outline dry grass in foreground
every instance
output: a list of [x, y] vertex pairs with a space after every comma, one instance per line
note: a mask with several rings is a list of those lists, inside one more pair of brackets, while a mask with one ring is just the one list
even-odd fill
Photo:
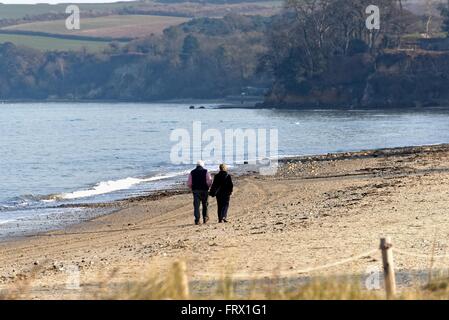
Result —
[[[275, 279], [271, 279], [268, 285], [261, 286], [256, 284], [243, 292], [237, 289], [236, 282], [230, 275], [219, 280], [214, 293], [207, 295], [194, 294], [190, 289], [186, 274], [185, 264], [181, 262], [175, 262], [164, 276], [149, 275], [139, 282], [134, 282], [115, 287], [110, 287], [114, 276], [110, 275], [109, 279], [102, 280], [94, 299], [107, 300], [226, 300], [352, 300], [382, 300], [386, 298], [383, 290], [373, 291], [365, 290], [359, 281], [353, 279], [312, 279], [303, 285], [299, 285], [294, 289], [288, 289]], [[403, 289], [397, 296], [397, 300], [444, 300], [449, 299], [449, 277], [437, 277], [423, 286]], [[33, 278], [28, 277], [15, 284], [13, 289], [0, 293], [0, 300], [30, 299]], [[79, 296], [83, 298], [82, 291]]]
[[[211, 296], [200, 296], [190, 293], [189, 287], [185, 273], [185, 264], [176, 261], [164, 278], [149, 276], [144, 282], [132, 285], [126, 289], [104, 298], [113, 299], [128, 299], [149, 300], [172, 299], [178, 300], [191, 299], [207, 299], [230, 300], [238, 299], [249, 300], [385, 300], [384, 290], [372, 291], [365, 290], [360, 281], [353, 279], [312, 279], [308, 283], [299, 286], [295, 289], [285, 289], [273, 279], [270, 286], [253, 286], [252, 290], [243, 293], [238, 291], [231, 276], [225, 277], [219, 281], [216, 292]], [[449, 277], [434, 277], [427, 285], [403, 289], [397, 296], [396, 300], [449, 300]]]

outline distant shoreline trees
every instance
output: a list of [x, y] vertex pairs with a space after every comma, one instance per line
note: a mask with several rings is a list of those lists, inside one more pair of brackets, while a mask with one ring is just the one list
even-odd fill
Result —
[[113, 42], [105, 52], [95, 53], [84, 51], [54, 52], [43, 52], [7, 43], [0, 45], [0, 99], [69, 99], [146, 101], [177, 98], [212, 98], [239, 95], [244, 87], [269, 87], [271, 82], [269, 74], [256, 72], [259, 58], [266, 50], [265, 37], [271, 18], [230, 15], [223, 18], [206, 18], [196, 19], [187, 23], [166, 29], [162, 36], [153, 35], [132, 41], [124, 46], [117, 46]]

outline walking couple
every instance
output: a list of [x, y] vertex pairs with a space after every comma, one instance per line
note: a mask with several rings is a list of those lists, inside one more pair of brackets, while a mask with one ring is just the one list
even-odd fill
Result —
[[225, 163], [219, 166], [219, 172], [214, 177], [213, 182], [210, 174], [207, 169], [204, 168], [204, 162], [200, 160], [197, 162], [197, 166], [189, 175], [187, 185], [192, 190], [194, 201], [194, 210], [195, 224], [199, 226], [200, 220], [200, 205], [202, 205], [202, 213], [203, 221], [205, 224], [209, 221], [208, 210], [208, 200], [209, 196], [216, 197], [217, 201], [218, 211], [217, 209], [219, 223], [226, 223], [230, 200], [233, 190], [233, 184], [231, 176], [228, 173], [228, 169]]

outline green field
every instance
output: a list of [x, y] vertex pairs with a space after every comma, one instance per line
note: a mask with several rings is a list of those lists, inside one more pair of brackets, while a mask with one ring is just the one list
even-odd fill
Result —
[[88, 36], [97, 37], [120, 38], [134, 38], [147, 36], [151, 34], [161, 34], [164, 29], [170, 26], [181, 24], [191, 19], [186, 18], [166, 16], [142, 15], [112, 15], [93, 18], [89, 18], [81, 19], [81, 30], [68, 30], [65, 25], [65, 20], [43, 21], [34, 22], [16, 25], [3, 28], [5, 30], [42, 32], [55, 34]]
[[84, 47], [89, 51], [93, 52], [97, 52], [102, 50], [108, 46], [108, 42], [79, 40], [61, 39], [48, 37], [38, 36], [18, 35], [0, 34], [0, 43], [11, 42], [18, 46], [25, 46], [33, 48], [44, 51], [59, 50], [59, 51], [74, 50], [80, 50]]
[[[78, 50], [84, 47], [91, 51], [99, 51], [108, 46], [108, 40], [115, 39], [126, 42], [126, 39], [143, 37], [153, 34], [161, 34], [164, 29], [171, 26], [181, 24], [191, 19], [172, 15], [176, 13], [185, 14], [203, 12], [206, 16], [212, 13], [219, 16], [228, 12], [228, 5], [213, 6], [207, 3], [193, 6], [189, 3], [182, 3], [166, 4], [150, 1], [146, 2], [134, 1], [128, 2], [101, 4], [80, 4], [81, 14], [81, 30], [68, 30], [65, 25], [65, 20], [37, 21], [2, 27], [4, 33], [0, 33], [0, 43], [11, 42], [17, 45], [27, 46], [41, 50]], [[68, 4], [50, 5], [46, 4], [28, 5], [10, 5], [0, 4], [0, 19], [19, 19], [26, 18], [32, 20], [33, 16], [50, 13], [63, 14]], [[113, 11], [124, 7], [159, 12], [167, 12], [167, 15], [118, 15]], [[279, 6], [278, 1], [271, 2], [259, 2], [251, 4], [260, 6], [255, 9], [247, 9], [248, 4], [243, 4], [242, 12], [248, 14], [252, 10], [262, 14], [270, 10], [270, 6]], [[92, 12], [101, 16], [89, 18], [83, 18], [83, 12]], [[71, 35], [84, 37], [80, 39], [70, 38]], [[40, 34], [29, 34], [35, 32]], [[89, 39], [85, 37], [93, 37]]]
[[189, 20], [188, 18], [165, 16], [137, 15], [114, 15], [110, 16], [102, 16], [94, 18], [89, 18], [81, 19], [81, 30], [68, 30], [65, 25], [65, 20], [42, 21], [26, 23], [2, 28], [2, 30], [13, 32], [18, 31], [47, 33], [48, 35], [36, 34], [8, 34], [0, 33], [0, 43], [11, 42], [17, 45], [22, 45], [45, 51], [56, 50], [79, 50], [84, 47], [90, 51], [100, 51], [108, 46], [109, 41], [96, 41], [102, 39], [66, 39], [58, 37], [52, 35], [95, 37], [96, 38], [113, 38], [117, 39], [124, 38], [134, 38], [147, 36], [151, 34], [160, 34], [167, 27], [180, 24]]

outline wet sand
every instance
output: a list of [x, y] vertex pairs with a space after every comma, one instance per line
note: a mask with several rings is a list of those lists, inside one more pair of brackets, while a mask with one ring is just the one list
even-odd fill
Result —
[[[397, 272], [406, 274], [444, 268], [449, 259], [444, 256], [449, 253], [449, 145], [392, 149], [288, 159], [283, 162], [276, 176], [249, 175], [237, 178], [228, 224], [217, 224], [215, 199], [210, 199], [210, 221], [207, 225], [193, 226], [192, 200], [186, 189], [122, 202], [122, 210], [61, 230], [0, 243], [0, 289], [18, 290], [25, 282], [29, 286], [22, 297], [40, 299], [102, 298], [113, 293], [113, 289], [142, 278], [147, 272], [164, 273], [174, 261], [182, 260], [186, 262], [193, 291], [206, 295], [216, 290], [215, 285], [225, 272], [231, 272], [234, 278], [242, 281], [263, 279], [274, 276], [282, 277], [288, 282], [315, 276], [346, 275], [364, 274], [369, 267], [380, 266], [379, 238], [390, 234], [398, 251], [395, 256]], [[81, 291], [67, 288], [68, 271], [75, 266], [80, 270]], [[344, 260], [342, 264], [333, 263]]]

